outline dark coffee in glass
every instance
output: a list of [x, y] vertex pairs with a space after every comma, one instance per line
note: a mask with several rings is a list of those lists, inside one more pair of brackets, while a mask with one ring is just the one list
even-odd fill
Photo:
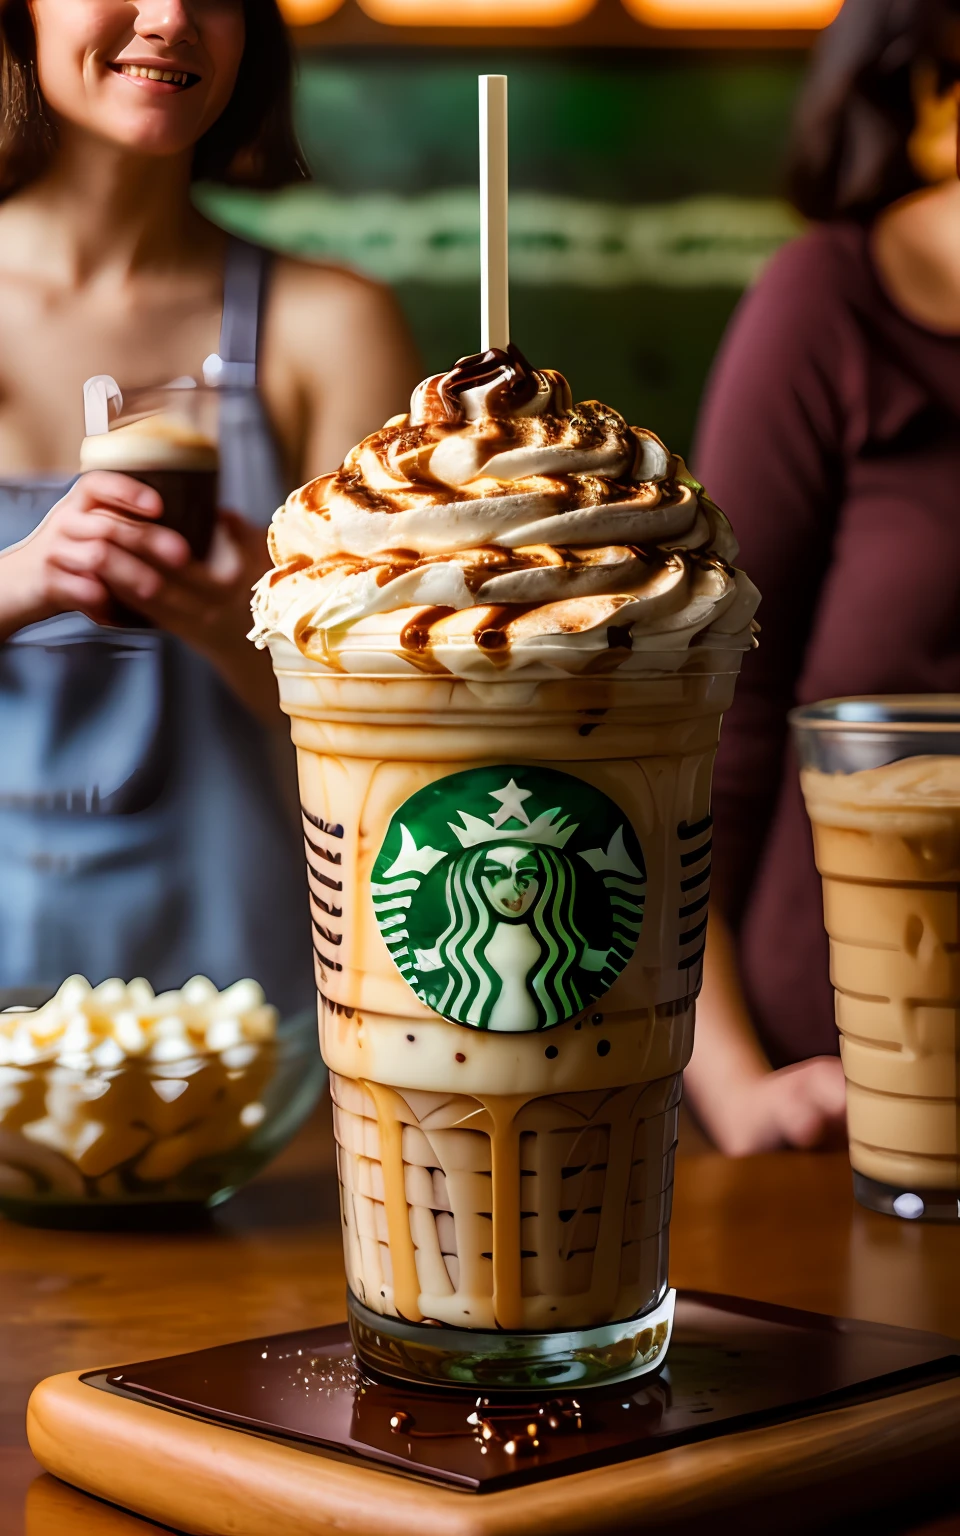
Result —
[[[84, 438], [80, 458], [81, 471], [108, 470], [128, 475], [157, 490], [165, 507], [160, 522], [185, 536], [195, 559], [203, 561], [209, 553], [216, 523], [219, 458], [217, 442], [217, 392], [209, 388], [184, 384], [126, 392], [120, 413], [106, 431], [91, 433]], [[124, 609], [116, 622], [141, 628], [148, 621]]]

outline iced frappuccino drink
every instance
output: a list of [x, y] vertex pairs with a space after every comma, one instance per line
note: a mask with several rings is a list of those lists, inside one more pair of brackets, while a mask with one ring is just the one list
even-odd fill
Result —
[[662, 1364], [672, 1317], [667, 1241], [681, 1072], [689, 1057], [706, 928], [711, 849], [710, 784], [720, 721], [752, 637], [757, 591], [734, 566], [737, 549], [727, 521], [661, 441], [594, 401], [575, 405], [561, 375], [533, 370], [513, 348], [468, 359], [417, 388], [409, 411], [358, 446], [339, 470], [292, 495], [270, 531], [274, 567], [255, 591], [256, 642], [270, 647], [298, 753], [320, 999], [321, 1046], [332, 1077], [353, 1338], [367, 1363], [402, 1377], [519, 1388], [624, 1377]]

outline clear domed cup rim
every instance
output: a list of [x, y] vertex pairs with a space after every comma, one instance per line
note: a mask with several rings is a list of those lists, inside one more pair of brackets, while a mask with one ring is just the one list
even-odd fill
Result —
[[860, 733], [893, 732], [937, 734], [955, 734], [960, 732], [960, 694], [899, 694], [895, 695], [857, 695], [828, 699], [793, 709], [787, 718], [796, 731]]

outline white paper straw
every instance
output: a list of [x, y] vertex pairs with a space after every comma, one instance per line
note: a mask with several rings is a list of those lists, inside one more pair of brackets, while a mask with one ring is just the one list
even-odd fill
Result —
[[507, 349], [510, 341], [508, 233], [508, 84], [506, 75], [486, 75], [479, 78], [480, 122], [481, 257], [481, 351], [493, 348]]

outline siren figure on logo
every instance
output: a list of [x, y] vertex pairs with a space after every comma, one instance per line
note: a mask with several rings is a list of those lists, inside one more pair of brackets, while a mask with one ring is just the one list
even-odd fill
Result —
[[[420, 999], [448, 1019], [485, 1030], [519, 1032], [549, 1028], [570, 1019], [609, 988], [635, 951], [642, 923], [645, 880], [642, 853], [631, 828], [607, 798], [559, 772], [511, 767], [454, 775], [418, 793], [398, 811], [374, 871], [373, 897], [378, 923], [395, 963]], [[585, 821], [595, 839], [600, 811], [604, 822], [612, 820], [606, 847], [576, 848]], [[466, 806], [493, 799], [498, 809], [477, 816]], [[548, 808], [535, 812], [545, 795]]]

